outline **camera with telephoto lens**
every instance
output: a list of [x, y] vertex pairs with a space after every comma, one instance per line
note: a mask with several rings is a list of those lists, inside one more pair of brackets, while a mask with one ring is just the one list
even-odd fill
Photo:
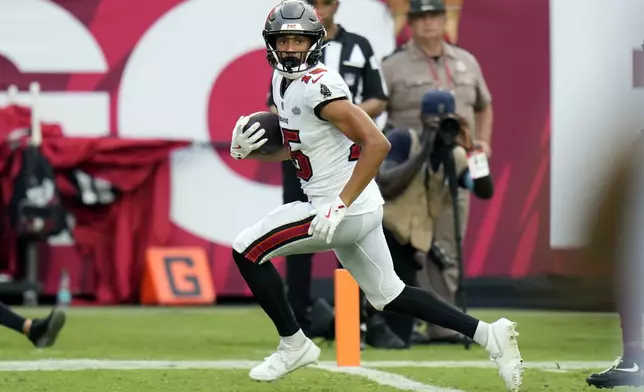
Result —
[[456, 145], [456, 140], [461, 130], [461, 126], [459, 121], [455, 118], [451, 116], [440, 119], [437, 135], [442, 139], [444, 144], [448, 147], [452, 147]]
[[446, 147], [452, 147], [456, 144], [456, 140], [461, 130], [461, 124], [455, 116], [455, 100], [452, 92], [441, 90], [432, 90], [423, 95], [421, 106], [421, 117], [424, 123], [430, 122], [434, 124], [438, 120], [438, 128], [437, 135]]

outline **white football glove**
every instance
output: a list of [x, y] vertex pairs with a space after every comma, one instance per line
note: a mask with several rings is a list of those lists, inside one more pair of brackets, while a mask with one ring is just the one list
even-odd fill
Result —
[[235, 125], [233, 130], [230, 151], [231, 156], [236, 159], [244, 159], [252, 152], [256, 150], [266, 143], [268, 139], [266, 138], [259, 140], [265, 133], [264, 129], [257, 129], [260, 127], [260, 123], [256, 122], [245, 131], [242, 130], [248, 122], [249, 118], [248, 116], [241, 116]]
[[338, 196], [332, 203], [328, 203], [320, 206], [315, 211], [315, 216], [309, 228], [308, 233], [310, 235], [314, 238], [324, 240], [329, 244], [337, 227], [343, 219], [346, 213], [347, 208], [341, 199]]

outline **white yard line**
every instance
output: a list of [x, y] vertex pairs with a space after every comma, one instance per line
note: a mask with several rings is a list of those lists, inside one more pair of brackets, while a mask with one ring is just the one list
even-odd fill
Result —
[[389, 386], [402, 390], [409, 390], [423, 392], [464, 392], [464, 391], [425, 384], [415, 381], [401, 375], [363, 367], [341, 367], [325, 365], [322, 364], [315, 367], [328, 371], [361, 376], [382, 385]]

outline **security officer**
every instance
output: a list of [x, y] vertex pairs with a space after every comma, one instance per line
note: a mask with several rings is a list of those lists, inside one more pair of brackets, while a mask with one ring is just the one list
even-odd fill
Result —
[[[378, 172], [377, 181], [385, 200], [383, 222], [384, 233], [393, 259], [396, 272], [407, 285], [417, 285], [418, 253], [424, 255], [420, 259], [426, 258], [430, 251], [434, 229], [434, 221], [443, 211], [452, 209], [453, 204], [447, 183], [452, 172], [452, 183], [473, 191], [476, 196], [483, 199], [492, 198], [493, 188], [486, 155], [473, 149], [466, 122], [455, 114], [455, 99], [449, 91], [432, 90], [423, 96], [421, 106], [421, 129], [392, 129], [387, 135], [391, 145], [390, 151]], [[414, 319], [408, 316], [388, 314], [387, 319], [390, 327], [405, 343], [410, 344]], [[469, 165], [466, 156], [468, 149], [478, 159]], [[450, 119], [455, 126], [450, 128], [445, 125]], [[452, 129], [455, 133], [448, 133], [447, 129]]]
[[[464, 49], [448, 44], [444, 39], [446, 31], [446, 8], [443, 0], [410, 0], [408, 20], [412, 37], [410, 41], [384, 60], [381, 67], [386, 82], [389, 99], [387, 108], [388, 118], [388, 127], [421, 129], [420, 116], [420, 104], [423, 94], [434, 89], [449, 91], [456, 97], [456, 113], [465, 119], [471, 131], [474, 144], [480, 147], [490, 158], [493, 115], [491, 97], [480, 67], [475, 57]], [[426, 287], [430, 286], [449, 303], [455, 303], [459, 270], [456, 261], [456, 241], [454, 229], [452, 209], [445, 209], [435, 222], [434, 235], [435, 246], [445, 254], [447, 263], [440, 269], [436, 269], [436, 263], [427, 262], [426, 272], [419, 274], [420, 284]], [[463, 235], [465, 231], [469, 209], [469, 196], [467, 190], [461, 190], [459, 196], [459, 218]], [[429, 335], [433, 341], [452, 341], [460, 338], [451, 331], [432, 326], [429, 330]]]
[[[340, 25], [336, 23], [334, 18], [340, 4], [338, 0], [308, 0], [317, 10], [321, 17], [327, 33], [322, 54], [322, 62], [329, 68], [335, 70], [344, 78], [356, 104], [362, 108], [370, 117], [375, 118], [383, 112], [387, 104], [387, 96], [384, 90], [384, 85], [372, 47], [366, 38], [347, 31]], [[286, 256], [286, 283], [288, 287], [288, 298], [297, 320], [309, 336], [314, 337], [327, 333], [316, 328], [328, 320], [322, 314], [327, 313], [332, 314], [332, 309], [321, 300], [313, 303], [311, 312], [310, 290], [312, 277], [312, 254]], [[382, 348], [403, 348], [403, 342], [389, 330], [385, 322], [373, 317], [374, 322], [367, 335], [361, 334], [372, 346]], [[295, 168], [290, 161], [284, 161], [282, 165], [283, 197], [285, 204], [295, 201], [307, 201], [295, 172]], [[362, 295], [361, 318], [361, 330], [366, 331], [367, 316], [366, 301]], [[272, 95], [272, 89], [269, 88], [267, 105], [271, 111], [276, 112]]]

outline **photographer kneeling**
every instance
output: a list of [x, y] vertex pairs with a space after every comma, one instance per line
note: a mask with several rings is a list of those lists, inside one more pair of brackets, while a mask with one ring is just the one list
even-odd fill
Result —
[[[493, 185], [485, 154], [474, 149], [471, 141], [469, 128], [465, 120], [455, 114], [455, 101], [453, 95], [448, 91], [433, 90], [423, 96], [421, 107], [422, 130], [406, 129], [393, 129], [386, 133], [391, 145], [391, 149], [376, 178], [385, 199], [383, 225], [385, 234], [393, 259], [396, 272], [405, 283], [412, 286], [418, 286], [416, 274], [426, 263], [427, 258], [437, 263], [444, 263], [440, 256], [441, 252], [431, 248], [435, 219], [444, 208], [452, 208], [452, 199], [450, 195], [449, 178], [455, 179], [460, 187], [468, 189], [481, 199], [490, 199], [493, 194]], [[414, 318], [387, 313], [386, 318], [390, 328], [409, 346], [414, 322]]]

